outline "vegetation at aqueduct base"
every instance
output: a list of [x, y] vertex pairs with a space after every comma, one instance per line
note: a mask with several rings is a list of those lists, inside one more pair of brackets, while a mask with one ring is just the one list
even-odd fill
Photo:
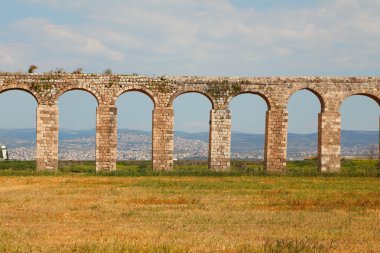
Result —
[[151, 161], [118, 161], [116, 171], [97, 173], [95, 167], [95, 161], [60, 161], [58, 170], [57, 172], [41, 171], [37, 171], [35, 161], [0, 161], [0, 175], [7, 176], [21, 175], [25, 176], [54, 175], [76, 175], [91, 176], [95, 175], [102, 176], [193, 176], [214, 176], [218, 177], [239, 176], [310, 176], [333, 177], [349, 176], [350, 177], [380, 177], [380, 169], [378, 165], [378, 160], [368, 160], [362, 159], [358, 160], [352, 159], [342, 159], [342, 165], [341, 172], [333, 173], [326, 173], [318, 171], [317, 160], [315, 158], [310, 160], [296, 161], [288, 161], [286, 171], [282, 173], [269, 172], [265, 171], [263, 162], [252, 160], [232, 160], [230, 170], [226, 171], [214, 171], [208, 169], [207, 161], [203, 160], [183, 160], [174, 162], [174, 170], [170, 171], [154, 171], [151, 166]]

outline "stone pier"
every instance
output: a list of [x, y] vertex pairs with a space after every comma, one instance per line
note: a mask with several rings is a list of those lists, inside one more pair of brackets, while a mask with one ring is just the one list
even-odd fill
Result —
[[210, 110], [210, 121], [209, 144], [209, 168], [215, 170], [225, 170], [229, 169], [230, 165], [230, 156], [231, 134], [231, 118], [229, 110]]
[[173, 170], [173, 152], [174, 146], [173, 142], [174, 134], [174, 112], [173, 108], [157, 108], [153, 110], [153, 115], [152, 148], [152, 165], [153, 169], [158, 170]]
[[111, 171], [116, 170], [117, 146], [117, 108], [113, 106], [103, 105], [99, 105], [96, 111], [96, 124], [97, 122], [96, 131], [96, 171]]
[[264, 162], [266, 170], [271, 171], [284, 171], [286, 168], [287, 142], [288, 112], [283, 108], [278, 109], [274, 109], [267, 111], [266, 116], [266, 126], [265, 139]]
[[335, 172], [340, 171], [340, 155], [341, 151], [340, 140], [341, 133], [340, 132], [341, 125], [340, 112], [323, 112], [318, 114], [318, 154], [319, 170], [324, 171]]
[[58, 119], [59, 117], [58, 108], [56, 104], [53, 105], [38, 105], [36, 114], [37, 120], [36, 129], [37, 133], [36, 138], [37, 139], [36, 144], [37, 144], [36, 151], [36, 162], [38, 170], [58, 170]]

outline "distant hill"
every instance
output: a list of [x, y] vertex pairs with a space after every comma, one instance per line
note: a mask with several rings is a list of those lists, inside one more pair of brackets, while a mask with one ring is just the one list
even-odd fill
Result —
[[[0, 143], [9, 146], [10, 148], [17, 147], [28, 147], [35, 146], [36, 130], [28, 128], [29, 129], [0, 129]], [[365, 131], [343, 130], [341, 132], [341, 143], [343, 148], [363, 147], [373, 145], [377, 145], [379, 139], [377, 131]], [[264, 139], [266, 137], [262, 134], [253, 134], [237, 132], [232, 132], [232, 152], [246, 152], [258, 150], [262, 150], [264, 145]], [[299, 134], [289, 133], [288, 138], [288, 146], [289, 150], [294, 152], [308, 150], [313, 150], [317, 148], [318, 137], [316, 133], [308, 134]], [[59, 138], [60, 142], [65, 140], [81, 138], [90, 138], [95, 136], [95, 129], [83, 130], [79, 130], [61, 129], [59, 133]], [[181, 131], [176, 131], [175, 136], [183, 139], [198, 140], [208, 142], [209, 134], [208, 132], [195, 133], [189, 133]], [[119, 129], [119, 134], [140, 135], [151, 136], [151, 131], [145, 131], [125, 129]]]
[[[346, 148], [361, 147], [373, 145], [378, 145], [379, 140], [378, 131], [367, 131], [345, 130], [341, 130], [341, 145]], [[263, 150], [265, 139], [265, 134], [253, 134], [237, 132], [232, 132], [231, 148], [233, 152], [240, 152], [256, 150]], [[318, 133], [302, 134], [288, 133], [288, 148], [292, 151], [300, 151], [316, 149], [318, 142]], [[209, 135], [207, 132], [201, 133], [196, 133], [176, 132], [174, 135], [186, 139], [194, 139], [208, 141]]]
[[95, 136], [96, 132], [95, 129], [83, 130], [75, 130], [67, 129], [63, 129], [59, 131], [59, 140], [72, 139], [80, 137], [81, 138], [86, 137], [90, 137]]
[[341, 142], [343, 146], [351, 147], [354, 146], [367, 146], [371, 144], [378, 144], [379, 142], [379, 135], [378, 131], [351, 131], [343, 130], [341, 134]]
[[26, 129], [0, 129], [0, 144], [6, 145], [10, 148], [20, 147], [20, 146], [24, 147], [28, 147], [35, 146], [36, 138], [36, 130], [32, 128], [28, 128]]

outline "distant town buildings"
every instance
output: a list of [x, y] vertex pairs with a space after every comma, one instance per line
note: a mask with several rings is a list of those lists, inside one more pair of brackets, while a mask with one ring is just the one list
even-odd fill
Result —
[[[145, 135], [130, 135], [126, 134], [120, 136], [118, 142], [118, 147], [117, 160], [151, 160], [151, 155], [152, 151], [150, 138]], [[59, 145], [59, 160], [95, 160], [95, 141], [93, 137], [87, 137], [85, 138], [71, 139], [62, 141]], [[174, 160], [206, 160], [208, 157], [208, 143], [204, 141], [179, 138], [180, 137], [174, 137]], [[8, 158], [12, 160], [34, 160], [36, 155], [34, 147], [19, 147], [8, 149], [1, 147], [0, 160]], [[355, 146], [350, 148], [342, 148], [341, 154], [342, 158], [378, 158], [378, 150], [377, 146]], [[231, 159], [244, 160], [264, 160], [264, 150], [254, 150], [250, 152], [231, 152]], [[294, 160], [302, 160], [317, 156], [317, 150], [306, 150], [301, 152], [298, 151], [288, 152], [287, 159], [291, 161]]]
[[[151, 160], [152, 156], [152, 151], [151, 134], [132, 130], [126, 130], [118, 132], [117, 160]], [[95, 160], [95, 136], [89, 136], [77, 135], [79, 136], [60, 140], [59, 145], [59, 160]], [[208, 160], [208, 141], [175, 136], [174, 141], [174, 160]], [[34, 160], [36, 156], [35, 146], [36, 146], [35, 140], [16, 139], [13, 143], [11, 139], [7, 139], [7, 147], [0, 145], [0, 160], [10, 159], [13, 160]], [[372, 144], [360, 145], [358, 144], [347, 147], [343, 146], [341, 152], [342, 158], [353, 158], [357, 157], [374, 159], [378, 159], [378, 144]], [[264, 160], [264, 148], [256, 144], [253, 149], [246, 145], [242, 145], [236, 144], [232, 144], [231, 159], [240, 160]], [[317, 156], [317, 146], [311, 145], [307, 142], [298, 142], [296, 146], [290, 147], [287, 154], [287, 160], [300, 160], [309, 159]]]

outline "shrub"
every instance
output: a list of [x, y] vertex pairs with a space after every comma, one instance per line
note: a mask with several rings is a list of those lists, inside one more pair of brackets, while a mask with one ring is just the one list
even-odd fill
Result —
[[28, 73], [34, 73], [34, 72], [38, 67], [35, 65], [30, 65], [28, 71]]

